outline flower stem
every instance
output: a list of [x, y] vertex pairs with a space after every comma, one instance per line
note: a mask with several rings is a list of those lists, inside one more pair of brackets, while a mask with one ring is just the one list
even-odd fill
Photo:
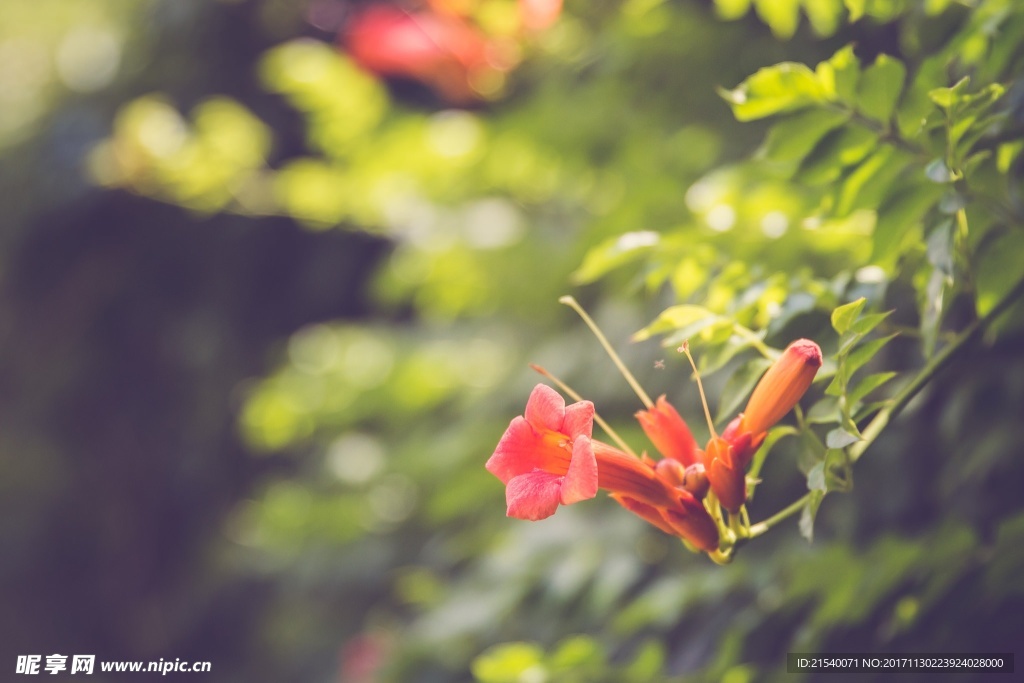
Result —
[[583, 320], [595, 335], [616, 366], [647, 409], [651, 409], [654, 403], [642, 388], [619, 357], [612, 346], [593, 320], [572, 296], [567, 295], [559, 298], [559, 302], [572, 308]]
[[716, 431], [712, 420], [703, 388], [701, 378], [689, 349], [688, 341], [684, 340], [678, 350], [685, 354], [693, 370], [697, 383], [710, 434], [713, 439], [718, 439], [718, 435]]

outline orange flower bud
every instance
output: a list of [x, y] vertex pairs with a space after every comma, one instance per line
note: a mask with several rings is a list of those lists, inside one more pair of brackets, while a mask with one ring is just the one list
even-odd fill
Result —
[[740, 426], [740, 432], [745, 431], [755, 435], [765, 432], [793, 408], [809, 387], [822, 363], [821, 351], [817, 344], [807, 339], [801, 339], [790, 344], [780, 357], [768, 370], [758, 384], [750, 398]]
[[704, 465], [700, 463], [695, 463], [685, 469], [681, 486], [693, 495], [696, 499], [703, 499], [706, 495], [709, 488], [709, 481], [706, 474]]
[[656, 404], [650, 409], [636, 413], [636, 417], [644, 431], [658, 450], [664, 455], [688, 466], [697, 462], [696, 453], [698, 447], [695, 440], [683, 419], [672, 405], [668, 403], [664, 395], [657, 399]]
[[710, 440], [705, 451], [706, 475], [712, 489], [725, 509], [733, 513], [737, 512], [746, 500], [746, 484], [744, 471], [735, 467], [731, 445], [723, 438], [718, 437]]

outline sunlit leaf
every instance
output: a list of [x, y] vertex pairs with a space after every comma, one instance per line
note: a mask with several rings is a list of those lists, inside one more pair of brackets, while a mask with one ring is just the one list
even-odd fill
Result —
[[588, 251], [579, 269], [574, 272], [572, 277], [575, 282], [583, 284], [595, 281], [614, 270], [639, 259], [658, 247], [661, 235], [652, 231], [641, 231], [639, 232], [629, 232], [601, 243]]
[[496, 645], [475, 658], [472, 663], [472, 672], [477, 681], [481, 683], [519, 683], [526, 672], [535, 668], [539, 669], [543, 674], [542, 661], [544, 655], [543, 650], [535, 644], [523, 642], [515, 642]]
[[696, 323], [717, 321], [720, 316], [701, 306], [685, 304], [665, 308], [652, 323], [637, 332], [631, 337], [632, 341], [643, 341], [656, 335], [689, 327]]
[[797, 161], [803, 159], [825, 135], [847, 121], [850, 116], [849, 112], [830, 109], [811, 109], [793, 115], [778, 123], [770, 130], [762, 150], [763, 156], [773, 161]]
[[731, 104], [736, 118], [741, 121], [748, 121], [790, 111], [794, 111], [826, 100], [827, 93], [813, 71], [805, 65], [792, 62], [784, 62], [776, 65], [760, 69], [734, 89], [730, 91], [721, 91], [722, 96]]
[[886, 124], [891, 118], [901, 94], [906, 73], [906, 69], [902, 62], [882, 53], [871, 66], [864, 70], [859, 83], [857, 98], [858, 109], [866, 116]]
[[866, 298], [862, 297], [854, 301], [834, 309], [831, 314], [831, 324], [838, 334], [842, 335], [848, 330], [863, 308], [866, 302]]

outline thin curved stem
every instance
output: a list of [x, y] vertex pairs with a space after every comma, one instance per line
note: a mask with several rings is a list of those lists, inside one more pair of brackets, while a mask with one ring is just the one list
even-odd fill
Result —
[[583, 320], [595, 335], [615, 365], [647, 409], [651, 409], [654, 403], [646, 393], [619, 357], [612, 346], [593, 320], [572, 296], [567, 295], [559, 298], [559, 302], [572, 308]]
[[[639, 457], [628, 445], [598, 413], [594, 412], [594, 420], [602, 429], [616, 444], [621, 450], [634, 457]], [[539, 365], [534, 364], [530, 364], [530, 368], [539, 374], [555, 383], [563, 392], [571, 398], [577, 401], [583, 401], [582, 396], [576, 392], [564, 382]]]

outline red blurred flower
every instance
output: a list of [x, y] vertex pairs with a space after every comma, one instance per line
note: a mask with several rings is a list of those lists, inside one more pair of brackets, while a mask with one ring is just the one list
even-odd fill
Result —
[[456, 14], [436, 12], [428, 8], [411, 12], [389, 4], [374, 4], [355, 14], [338, 37], [346, 50], [361, 67], [378, 75], [410, 78], [429, 85], [450, 101], [460, 103], [475, 99], [480, 88], [475, 85], [486, 81], [487, 77], [505, 72], [513, 65], [501, 43], [489, 38], [477, 27]]
[[525, 29], [533, 31], [540, 31], [549, 27], [557, 20], [561, 13], [563, 4], [562, 0], [519, 0], [518, 4], [520, 19]]

